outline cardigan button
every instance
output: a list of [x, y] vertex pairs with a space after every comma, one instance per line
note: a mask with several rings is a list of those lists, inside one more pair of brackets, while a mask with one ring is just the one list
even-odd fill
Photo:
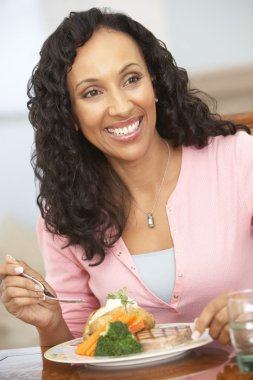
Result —
[[173, 295], [175, 296], [172, 298], [177, 299], [180, 297], [178, 295]]

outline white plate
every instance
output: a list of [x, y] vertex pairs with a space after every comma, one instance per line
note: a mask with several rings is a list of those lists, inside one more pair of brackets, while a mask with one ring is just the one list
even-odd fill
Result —
[[[173, 360], [185, 354], [190, 350], [207, 344], [213, 341], [212, 340], [207, 331], [196, 341], [190, 341], [172, 348], [153, 350], [131, 355], [116, 357], [88, 357], [75, 354], [76, 346], [82, 342], [84, 338], [78, 338], [55, 346], [51, 348], [44, 353], [45, 358], [51, 361], [66, 363], [76, 363], [102, 367], [115, 367], [138, 366], [144, 364], [146, 365], [161, 362]], [[189, 323], [179, 323], [181, 324], [172, 323], [170, 324], [163, 324], [157, 325], [163, 327], [187, 325], [193, 326]]]

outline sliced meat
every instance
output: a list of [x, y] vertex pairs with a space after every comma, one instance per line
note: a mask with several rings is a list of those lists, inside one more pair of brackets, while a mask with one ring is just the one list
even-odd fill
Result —
[[191, 337], [192, 331], [189, 325], [179, 325], [181, 326], [161, 327], [158, 326], [148, 330], [143, 330], [135, 334], [137, 339], [143, 346], [144, 351], [160, 349], [167, 348], [173, 348], [177, 346], [192, 340]]

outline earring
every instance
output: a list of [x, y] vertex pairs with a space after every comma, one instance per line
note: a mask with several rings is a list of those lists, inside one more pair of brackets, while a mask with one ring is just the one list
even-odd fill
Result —
[[158, 103], [158, 98], [155, 98], [155, 102]]

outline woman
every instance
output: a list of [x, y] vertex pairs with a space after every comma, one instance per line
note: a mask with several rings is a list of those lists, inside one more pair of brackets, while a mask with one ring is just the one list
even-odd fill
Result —
[[40, 61], [28, 85], [30, 120], [34, 128], [36, 146], [33, 158], [35, 172], [40, 184], [38, 203], [42, 216], [38, 228], [39, 241], [45, 264], [49, 289], [64, 297], [79, 297], [88, 300], [85, 304], [62, 304], [46, 301], [37, 287], [29, 280], [17, 275], [23, 271], [42, 279], [37, 273], [26, 264], [9, 257], [0, 266], [2, 300], [9, 312], [38, 329], [42, 345], [53, 345], [81, 335], [84, 322], [92, 311], [105, 303], [107, 294], [126, 286], [129, 294], [143, 307], [154, 314], [157, 322], [189, 322], [197, 317], [195, 337], [208, 327], [213, 338], [225, 344], [229, 342], [226, 305], [226, 291], [233, 288], [242, 288], [251, 286], [251, 270], [253, 262], [253, 245], [251, 220], [253, 212], [253, 140], [246, 127], [234, 125], [211, 113], [195, 91], [189, 89], [187, 74], [183, 69], [177, 67], [166, 47], [141, 25], [125, 15], [92, 9], [86, 12], [71, 13], [42, 46]]

